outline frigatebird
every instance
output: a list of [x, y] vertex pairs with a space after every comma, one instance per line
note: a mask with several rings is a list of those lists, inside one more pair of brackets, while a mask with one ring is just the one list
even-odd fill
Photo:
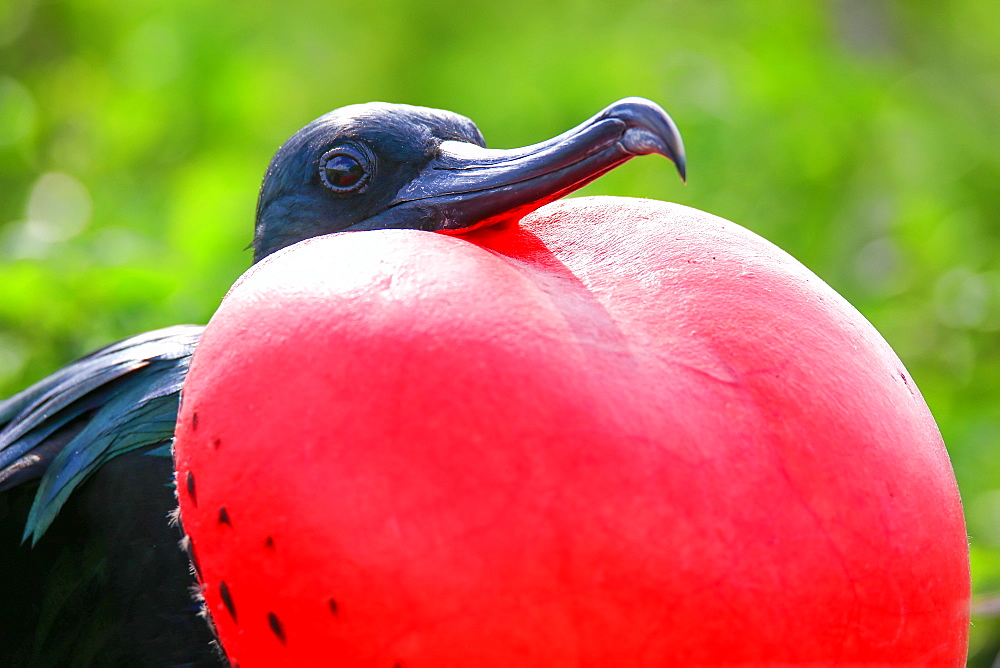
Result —
[[[0, 629], [0, 652], [18, 664], [219, 665], [225, 661], [211, 645], [212, 635], [190, 590], [195, 582], [179, 528], [167, 518], [176, 505], [170, 447], [184, 379], [203, 327], [186, 325], [140, 334], [89, 354], [0, 404], [0, 550], [9, 569]], [[278, 150], [267, 169], [259, 196], [252, 247], [254, 263], [289, 245], [318, 235], [386, 228], [403, 228], [452, 233], [513, 220], [582, 186], [637, 155], [656, 153], [671, 159], [684, 178], [685, 160], [681, 138], [671, 118], [657, 105], [642, 98], [628, 98], [612, 104], [582, 124], [550, 140], [519, 149], [489, 150], [475, 123], [455, 113], [414, 106], [379, 103], [353, 105], [330, 112], [302, 128]]]

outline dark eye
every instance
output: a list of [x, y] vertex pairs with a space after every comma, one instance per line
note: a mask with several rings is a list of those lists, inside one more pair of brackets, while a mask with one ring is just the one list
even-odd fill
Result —
[[337, 193], [350, 193], [360, 191], [367, 182], [369, 177], [369, 172], [362, 157], [342, 149], [334, 149], [323, 156], [320, 162], [320, 175], [326, 186]]

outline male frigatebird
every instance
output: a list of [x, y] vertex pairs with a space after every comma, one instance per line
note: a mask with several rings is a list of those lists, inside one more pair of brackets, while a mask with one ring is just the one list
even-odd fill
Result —
[[[180, 530], [166, 519], [175, 506], [170, 446], [184, 378], [203, 327], [188, 325], [163, 329], [126, 339], [86, 356], [0, 404], [0, 540], [7, 571], [0, 636], [0, 654], [18, 664], [113, 665], [214, 665], [224, 662], [211, 648], [211, 635], [189, 590], [194, 583], [186, 554], [179, 548]], [[253, 262], [309, 237], [348, 231], [394, 228], [455, 232], [515, 219], [580, 187], [636, 155], [658, 153], [671, 159], [684, 177], [685, 161], [682, 141], [671, 119], [659, 106], [639, 97], [614, 103], [584, 123], [548, 141], [513, 150], [488, 149], [475, 123], [455, 113], [413, 106], [375, 103], [344, 107], [323, 116], [301, 129], [278, 150], [266, 172], [257, 204]]]

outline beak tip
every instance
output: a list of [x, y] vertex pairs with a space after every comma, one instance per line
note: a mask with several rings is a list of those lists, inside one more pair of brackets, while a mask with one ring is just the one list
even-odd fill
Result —
[[656, 153], [668, 158], [674, 163], [682, 181], [686, 184], [686, 161], [684, 148], [680, 133], [670, 116], [657, 104], [645, 98], [631, 97], [615, 102], [600, 113], [597, 118], [614, 118], [624, 122], [625, 128], [621, 141], [624, 147], [635, 156]]

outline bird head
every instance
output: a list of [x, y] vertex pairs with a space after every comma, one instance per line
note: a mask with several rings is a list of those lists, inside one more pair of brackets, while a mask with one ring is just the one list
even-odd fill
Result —
[[636, 155], [658, 153], [672, 160], [683, 178], [686, 170], [682, 140], [672, 120], [658, 105], [641, 98], [627, 98], [613, 104], [580, 125], [552, 139], [521, 148], [501, 150], [486, 148], [482, 134], [470, 119], [448, 111], [398, 104], [374, 103], [345, 106], [316, 119], [291, 137], [277, 152], [266, 171], [258, 202], [253, 248], [255, 262], [280, 249], [310, 237], [344, 231], [394, 228], [457, 232], [517, 218], [575, 190]]

